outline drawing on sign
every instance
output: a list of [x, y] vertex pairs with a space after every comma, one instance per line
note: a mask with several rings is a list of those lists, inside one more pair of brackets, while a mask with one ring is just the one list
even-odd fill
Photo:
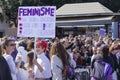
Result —
[[21, 34], [22, 32], [20, 29], [19, 33]]
[[46, 25], [44, 23], [43, 26], [43, 30], [45, 30]]

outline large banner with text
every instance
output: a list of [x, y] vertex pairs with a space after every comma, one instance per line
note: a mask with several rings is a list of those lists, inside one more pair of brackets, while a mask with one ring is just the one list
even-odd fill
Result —
[[20, 37], [34, 37], [49, 38], [54, 38], [55, 36], [55, 28], [56, 16], [56, 12], [55, 14], [56, 10], [56, 7], [54, 6], [41, 6], [39, 7], [19, 7], [18, 12], [18, 27], [17, 36]]

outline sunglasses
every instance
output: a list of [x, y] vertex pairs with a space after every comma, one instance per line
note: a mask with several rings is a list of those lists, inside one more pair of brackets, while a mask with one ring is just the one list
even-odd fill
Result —
[[36, 46], [36, 48], [40, 48], [40, 46]]
[[9, 44], [9, 46], [16, 46], [16, 44]]
[[117, 47], [113, 47], [112, 50], [119, 50], [119, 48]]

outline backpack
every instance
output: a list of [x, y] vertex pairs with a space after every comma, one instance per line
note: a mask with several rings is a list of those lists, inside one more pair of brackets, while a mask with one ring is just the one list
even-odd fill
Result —
[[[102, 76], [97, 75], [100, 77], [98, 78], [97, 76], [97, 79], [94, 75], [92, 78], [94, 77], [95, 78], [91, 80], [112, 80], [112, 68], [109, 63], [105, 62], [101, 60], [96, 60], [95, 62], [103, 66], [104, 66], [104, 70], [103, 71]], [[97, 68], [95, 64], [94, 66], [94, 68], [95, 66], [98, 71], [100, 69], [100, 65], [99, 68], [97, 65]], [[94, 72], [94, 74], [97, 74], [97, 72]], [[98, 72], [98, 74], [99, 74], [99, 73]]]
[[62, 70], [62, 77], [63, 79], [61, 80], [74, 80], [75, 76], [74, 67], [70, 65], [66, 65], [63, 69], [58, 66], [56, 66]]

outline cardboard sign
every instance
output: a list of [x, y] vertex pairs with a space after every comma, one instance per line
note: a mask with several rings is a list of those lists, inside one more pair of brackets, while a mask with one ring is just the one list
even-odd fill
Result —
[[56, 13], [56, 7], [54, 6], [42, 6], [38, 7], [19, 7], [18, 12], [18, 27], [17, 36], [20, 37], [35, 37], [48, 38], [52, 38], [50, 37], [54, 38], [55, 36], [55, 28], [56, 16], [55, 11]]
[[102, 36], [104, 36], [106, 32], [106, 30], [102, 28], [99, 30], [99, 35]]

